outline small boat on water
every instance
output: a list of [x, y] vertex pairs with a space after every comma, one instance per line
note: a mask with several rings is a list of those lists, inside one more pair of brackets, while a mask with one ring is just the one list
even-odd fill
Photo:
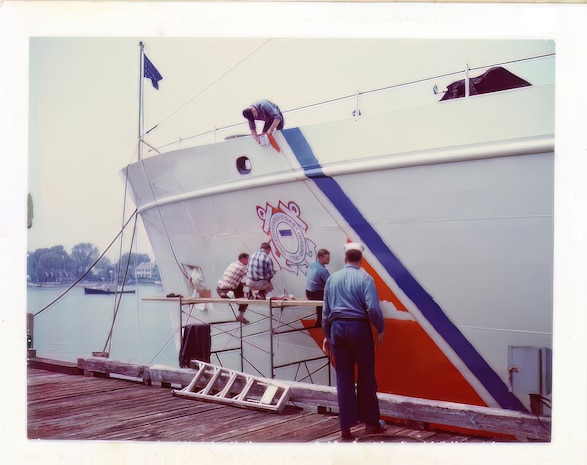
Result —
[[[474, 80], [469, 70], [443, 83], [444, 95], [434, 95], [428, 75], [411, 85], [397, 85], [358, 95], [350, 101], [333, 100], [324, 120], [317, 119], [314, 109], [307, 125], [293, 126], [274, 133], [272, 144], [259, 145], [238, 126], [221, 141], [159, 153], [129, 165], [123, 172], [150, 240], [166, 294], [192, 295], [188, 269], [199, 269], [208, 290], [214, 288], [226, 265], [243, 251], [254, 253], [262, 242], [270, 242], [277, 274], [273, 281], [278, 294], [285, 290], [299, 298], [305, 296], [305, 275], [319, 248], [331, 250], [331, 273], [343, 266], [343, 244], [348, 241], [364, 243], [364, 269], [375, 278], [386, 323], [386, 337], [376, 353], [378, 387], [383, 392], [422, 398], [521, 411], [542, 411], [537, 405], [551, 394], [554, 160], [554, 53], [539, 58], [547, 61], [547, 73], [532, 73], [536, 57], [521, 57], [495, 69], [495, 62], [476, 70]], [[487, 90], [482, 78], [494, 75], [515, 83]], [[320, 353], [321, 331], [309, 330], [311, 337], [300, 343]], [[176, 330], [181, 323], [174, 312], [169, 312]], [[313, 327], [313, 321], [301, 321], [300, 326]]]
[[122, 286], [118, 286], [111, 284], [104, 284], [97, 286], [84, 286], [84, 293], [87, 295], [93, 295], [116, 294], [122, 294], [126, 293], [133, 294], [136, 292], [135, 289], [130, 289], [122, 288]]

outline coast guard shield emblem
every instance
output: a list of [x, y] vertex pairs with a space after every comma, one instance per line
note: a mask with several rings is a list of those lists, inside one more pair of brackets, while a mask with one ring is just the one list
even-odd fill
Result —
[[316, 256], [316, 245], [306, 237], [308, 226], [300, 217], [301, 212], [298, 205], [294, 202], [290, 202], [286, 205], [280, 200], [278, 206], [274, 207], [268, 203], [265, 207], [257, 206], [257, 215], [263, 222], [262, 229], [269, 237], [268, 241], [272, 246], [272, 256], [281, 269], [297, 274], [306, 274], [309, 263], [309, 258]]

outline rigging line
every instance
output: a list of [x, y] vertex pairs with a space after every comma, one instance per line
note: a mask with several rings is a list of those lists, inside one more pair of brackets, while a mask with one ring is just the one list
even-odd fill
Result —
[[137, 213], [137, 209], [136, 209], [123, 226], [119, 232], [107, 247], [103, 253], [91, 264], [85, 272], [81, 275], [71, 284], [69, 288], [40, 310], [33, 314], [33, 318], [42, 313], [62, 298], [76, 286], [94, 267], [104, 256], [112, 246], [121, 234], [131, 220]]
[[[118, 315], [119, 310], [123, 295], [124, 287], [125, 283], [126, 283], [130, 266], [131, 254], [129, 254], [126, 261], [124, 278], [123, 279], [120, 292], [118, 292], [118, 276], [117, 279], [117, 285], [115, 297], [115, 306], [112, 323], [103, 350], [104, 353], [108, 347], [108, 353], [111, 348], [113, 331], [116, 319]], [[132, 252], [132, 247], [135, 237], [138, 215], [135, 215], [135, 219], [133, 227], [133, 233], [131, 237], [131, 244], [129, 248]]]
[[[203, 93], [208, 89], [234, 70], [235, 69], [268, 44], [272, 39], [268, 39], [262, 44], [222, 74], [215, 80], [206, 86], [190, 99], [167, 116], [160, 121], [157, 125], [160, 125], [167, 120], [184, 108]], [[148, 134], [151, 130], [147, 131]]]
[[[139, 341], [139, 353], [142, 361], [143, 355], [142, 333], [141, 314], [141, 304], [139, 296], [139, 289], [136, 270], [137, 265], [138, 249], [138, 238], [134, 241], [135, 255], [134, 269], [135, 289], [135, 297], [137, 320]], [[136, 222], [135, 227], [133, 231], [133, 239], [136, 235]]]
[[[419, 84], [429, 81], [446, 78], [451, 76], [455, 76], [463, 73], [467, 70], [463, 69], [426, 78], [418, 79], [402, 83], [392, 85], [355, 93], [340, 97], [300, 107], [285, 112], [295, 112], [344, 100], [370, 94], [377, 93], [408, 86], [410, 85]], [[473, 68], [469, 68], [470, 71], [488, 68], [520, 62], [533, 60], [547, 57], [554, 56], [554, 52], [553, 54], [548, 54], [531, 57], [529, 57], [503, 62], [480, 66]]]
[[482, 66], [478, 66], [473, 68], [469, 68], [470, 71], [475, 70], [483, 69], [484, 68], [488, 68], [516, 63], [541, 59], [544, 58], [553, 57], [557, 54], [554, 52], [550, 53], [528, 57], [510, 60]]
[[179, 332], [181, 328], [177, 328], [179, 329], [175, 330], [159, 350], [152, 358], [148, 364], [151, 365], [156, 360], [175, 337]]
[[[445, 78], [450, 76], [464, 74], [467, 70], [465, 69], [464, 69], [427, 78], [419, 79], [400, 84], [393, 85], [361, 92], [341, 98], [342, 99], [347, 99], [355, 95], [363, 95], [385, 91], [414, 84], [418, 84], [433, 80]], [[540, 55], [501, 62], [479, 66], [471, 68], [468, 68], [468, 72], [473, 71], [516, 63], [535, 60], [550, 57], [555, 55], [553, 52], [548, 54]], [[336, 101], [337, 99], [332, 100]]]
[[[121, 235], [119, 246], [118, 260], [116, 274], [116, 289], [117, 291], [120, 282], [121, 270], [122, 253], [123, 245], [123, 238]], [[128, 180], [129, 179], [125, 178], [123, 199], [122, 218], [124, 219], [125, 215], [128, 184]], [[117, 303], [116, 294], [113, 303], [113, 319], [111, 327], [111, 333], [117, 316], [119, 303]], [[105, 344], [108, 345], [110, 335], [109, 335]], [[106, 347], [104, 347], [103, 351], [106, 351]], [[137, 144], [137, 148], [140, 143], [139, 141]], [[129, 260], [130, 258], [130, 252], [129, 254]]]
[[[378, 93], [412, 85], [419, 84], [426, 82], [458, 75], [466, 71], [463, 69], [426, 78], [419, 79], [402, 83], [355, 93], [299, 107], [288, 110], [282, 111], [285, 114], [297, 112], [335, 103], [353, 98], [357, 98], [361, 96]], [[225, 126], [206, 131], [190, 136], [169, 142], [158, 147], [160, 149], [173, 145], [179, 142], [185, 141], [211, 134], [216, 132], [234, 128], [247, 123], [233, 123]], [[522, 62], [540, 59], [555, 56], [555, 53], [547, 53], [549, 54], [540, 55], [512, 60], [504, 62], [497, 63], [470, 68], [469, 71]], [[155, 151], [160, 151], [152, 147]]]
[[[135, 219], [133, 227], [133, 233], [131, 237], [131, 243], [129, 249], [124, 277], [122, 281], [120, 294], [115, 294], [113, 313], [113, 317], [110, 331], [103, 350], [105, 353], [107, 346], [109, 351], [110, 351], [112, 339], [112, 333], [119, 310], [123, 294], [125, 283], [126, 285], [128, 271], [132, 254], [132, 244], [135, 238], [138, 215], [135, 215]], [[117, 272], [116, 277], [116, 291], [117, 293], [120, 280], [120, 276], [122, 257], [123, 239], [121, 235]], [[122, 219], [125, 215], [127, 202], [126, 203], [128, 188], [128, 178], [125, 177], [124, 187]]]
[[[127, 202], [128, 186], [128, 177], [125, 177], [123, 196], [123, 200], [122, 217], [124, 219], [126, 211]], [[119, 280], [122, 255], [123, 243], [122, 236], [121, 238], [119, 252], [118, 266], [117, 275], [117, 286]], [[135, 221], [135, 225], [133, 229], [133, 239], [136, 229], [136, 219]], [[132, 251], [132, 248], [129, 248], [129, 255]], [[140, 140], [137, 144], [137, 148], [140, 144]], [[123, 281], [123, 287], [125, 282]], [[130, 254], [129, 259], [130, 261]]]
[[[151, 193], [153, 197], [153, 200], [156, 206], [156, 210], [160, 218], [163, 229], [174, 259], [179, 269], [186, 279], [190, 279], [183, 267], [178, 258], [174, 248], [165, 222], [156, 196], [153, 187], [153, 183], [151, 178], [145, 166], [144, 161], [140, 162], [146, 176]], [[128, 165], [126, 169], [128, 170]]]

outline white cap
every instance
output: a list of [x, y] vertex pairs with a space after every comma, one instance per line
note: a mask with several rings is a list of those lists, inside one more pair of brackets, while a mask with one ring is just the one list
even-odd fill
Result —
[[346, 243], [344, 246], [344, 250], [345, 252], [349, 250], [357, 250], [361, 252], [365, 251], [364, 250], [364, 246], [360, 243], [356, 242], [349, 242], [351, 243]]

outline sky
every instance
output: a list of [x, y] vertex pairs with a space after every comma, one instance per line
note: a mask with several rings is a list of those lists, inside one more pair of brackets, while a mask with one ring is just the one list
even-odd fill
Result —
[[[60, 244], [68, 250], [78, 242], [92, 242], [102, 251], [121, 229], [124, 191], [120, 170], [136, 158], [138, 127], [138, 40], [145, 40], [147, 55], [164, 77], [158, 92], [145, 80], [145, 128], [161, 123], [147, 140], [157, 147], [211, 128], [240, 123], [240, 110], [256, 98], [274, 98], [285, 111], [333, 95], [356, 92], [356, 79], [366, 87], [422, 77], [463, 68], [463, 58], [473, 67], [480, 58], [478, 39], [517, 40], [499, 45], [499, 53], [514, 52], [519, 39], [556, 40], [557, 76], [556, 148], [554, 361], [559, 373], [573, 374], [572, 382], [557, 383], [553, 444], [538, 449], [523, 445], [505, 450], [497, 447], [475, 453], [475, 463], [521, 463], [533, 458], [535, 463], [584, 463], [587, 407], [584, 289], [586, 185], [585, 176], [587, 94], [583, 90], [587, 77], [587, 33], [585, 27], [587, 11], [584, 5], [488, 5], [394, 4], [239, 3], [71, 2], [5, 2], [0, 5], [0, 198], [2, 216], [0, 220], [0, 289], [4, 297], [0, 339], [18, 355], [6, 358], [3, 372], [23, 379], [24, 323], [17, 310], [24, 307], [25, 251]], [[230, 450], [159, 445], [146, 451], [135, 444], [56, 447], [23, 442], [25, 428], [22, 399], [2, 406], [9, 423], [0, 424], [2, 437], [16, 445], [6, 456], [9, 463], [104, 463], [161, 463], [161, 457], [180, 460], [260, 462]], [[310, 463], [318, 456], [324, 462], [382, 461], [379, 449], [330, 450], [325, 458], [313, 448], [290, 450], [283, 445], [281, 463]], [[385, 450], [398, 463], [449, 463], [471, 463], [465, 449], [443, 448], [430, 452], [429, 448]], [[34, 196], [34, 227], [26, 232], [26, 193]], [[308, 39], [362, 39], [340, 46]], [[389, 39], [419, 39], [411, 47], [390, 45]], [[150, 249], [144, 233], [139, 236], [138, 252]], [[3, 379], [3, 384], [26, 392], [26, 385]], [[459, 51], [446, 46], [446, 39], [460, 40]], [[491, 60], [494, 48], [484, 48], [483, 61]], [[384, 55], [379, 47], [390, 47]]]

